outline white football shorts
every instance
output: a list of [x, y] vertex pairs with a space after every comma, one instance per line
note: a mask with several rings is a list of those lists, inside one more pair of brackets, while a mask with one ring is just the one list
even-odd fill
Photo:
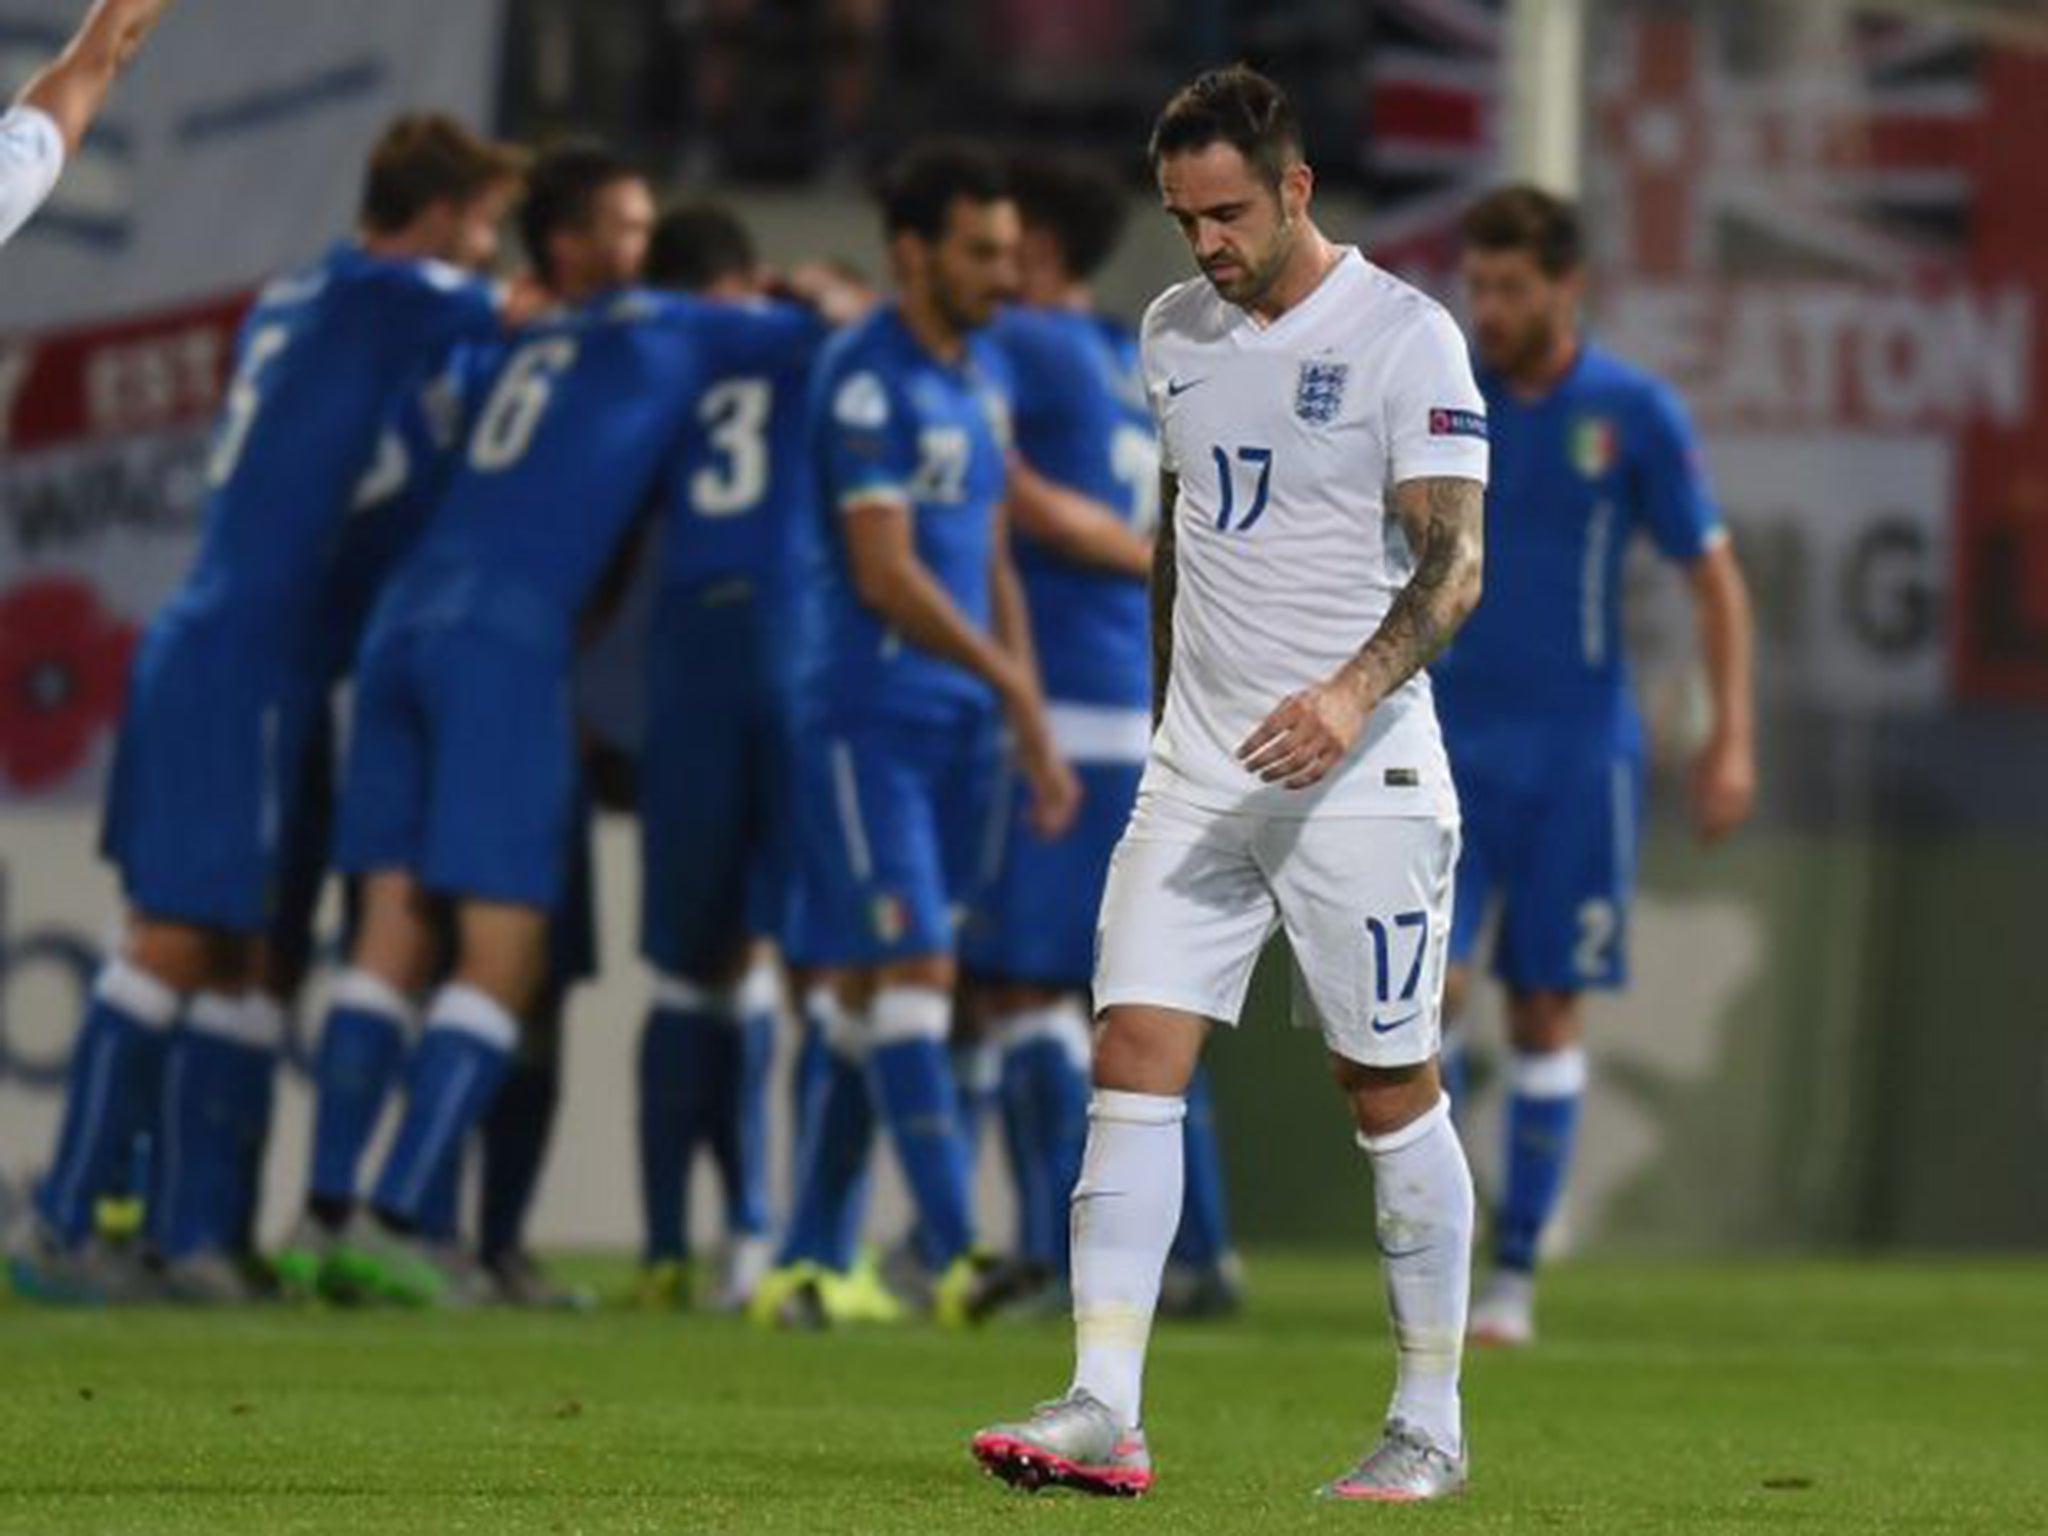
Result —
[[1456, 817], [1278, 817], [1217, 812], [1151, 791], [1142, 793], [1111, 862], [1099, 918], [1094, 998], [1097, 1010], [1122, 1003], [1170, 1007], [1233, 1024], [1239, 1019], [1257, 958], [1276, 928], [1284, 928], [1294, 955], [1294, 1013], [1296, 1025], [1319, 1028], [1328, 1049], [1356, 1063], [1393, 1068], [1427, 1061], [1440, 1049], [1442, 990], [1460, 829]]

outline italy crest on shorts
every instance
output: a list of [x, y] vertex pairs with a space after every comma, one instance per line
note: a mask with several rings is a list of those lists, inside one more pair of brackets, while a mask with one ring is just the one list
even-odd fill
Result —
[[888, 892], [877, 892], [870, 898], [869, 918], [873, 936], [877, 941], [886, 946], [900, 942], [908, 928], [908, 917], [904, 902], [899, 896]]
[[1612, 420], [1606, 417], [1589, 415], [1575, 418], [1570, 431], [1570, 456], [1574, 465], [1583, 477], [1589, 480], [1599, 479], [1613, 467], [1618, 451], [1617, 434]]
[[1309, 360], [1300, 364], [1294, 406], [1297, 417], [1311, 425], [1327, 425], [1334, 421], [1341, 410], [1349, 369], [1345, 361]]

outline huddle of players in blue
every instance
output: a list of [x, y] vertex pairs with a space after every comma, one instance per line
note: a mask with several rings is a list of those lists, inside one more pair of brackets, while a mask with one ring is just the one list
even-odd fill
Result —
[[[637, 793], [643, 840], [642, 950], [657, 975], [640, 1054], [639, 1119], [649, 1295], [679, 1294], [688, 1163], [701, 1145], [719, 1162], [736, 1262], [724, 1301], [743, 1302], [774, 1263], [762, 1316], [810, 1321], [841, 1315], [876, 1121], [889, 1132], [917, 1202], [916, 1248], [963, 1320], [1018, 1283], [980, 1244], [969, 1199], [969, 1119], [950, 1053], [951, 998], [888, 985], [893, 960], [954, 955], [993, 988], [1028, 986], [1036, 1010], [981, 1006], [1016, 1174], [1030, 1284], [1056, 1287], [1086, 1096], [1085, 1021], [1095, 893], [1134, 794], [1149, 707], [1143, 579], [1130, 568], [1091, 570], [1029, 532], [1016, 539], [1031, 636], [1003, 635], [1011, 540], [1001, 514], [1016, 454], [1065, 490], [1067, 522], [1141, 525], [1157, 491], [1129, 335], [1092, 315], [1025, 308], [954, 317], [959, 349], [941, 356], [904, 315], [918, 295], [879, 304], [822, 268], [766, 298], [745, 235], [714, 209], [681, 212], [658, 233], [646, 185], [624, 162], [588, 146], [526, 157], [431, 116], [396, 123], [372, 157], [362, 236], [268, 289], [248, 316], [209, 463], [210, 498], [199, 561], [142, 646], [110, 792], [105, 837], [132, 911], [82, 1028], [58, 1148], [11, 1266], [17, 1288], [54, 1299], [240, 1299], [259, 1294], [251, 1232], [284, 1015], [303, 979], [322, 863], [350, 877], [351, 947], [321, 1025], [307, 1207], [277, 1267], [289, 1287], [424, 1303], [463, 1295], [454, 1205], [465, 1144], [485, 1129], [484, 1253], [503, 1294], [535, 1298], [519, 1232], [548, 1130], [561, 997], [592, 960], [580, 866], [588, 806], [572, 672], [578, 646], [634, 559], [658, 560]], [[907, 558], [969, 629], [1015, 649], [995, 680], [903, 628], [841, 528], [875, 505], [906, 512]], [[891, 238], [938, 250], [959, 205], [1009, 201], [998, 162], [943, 146], [909, 157], [884, 197]], [[777, 950], [802, 996], [798, 1181], [777, 1254], [766, 1170], [767, 1079], [783, 997]], [[145, 1145], [148, 1277], [99, 1240], [94, 1211], [129, 1180]], [[498, 224], [520, 188], [531, 288], [509, 296], [484, 283]], [[1196, 1189], [1190, 1253], [1209, 1271], [1226, 1259], [1219, 1186]], [[388, 1104], [401, 1092], [397, 1130], [373, 1175], [361, 1165]], [[1074, 828], [1072, 783], [1053, 746], [1079, 763], [1086, 790]]]

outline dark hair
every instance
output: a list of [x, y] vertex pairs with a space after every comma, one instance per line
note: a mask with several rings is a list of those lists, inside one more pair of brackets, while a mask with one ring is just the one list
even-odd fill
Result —
[[1467, 211], [1462, 221], [1463, 238], [1468, 246], [1486, 251], [1524, 251], [1531, 255], [1544, 275], [1556, 279], [1579, 269], [1583, 258], [1583, 236], [1576, 204], [1529, 184], [1502, 186], [1486, 194]]
[[1078, 281], [1092, 277], [1115, 249], [1127, 219], [1129, 202], [1119, 178], [1097, 163], [1043, 151], [1022, 151], [1012, 158], [1009, 172], [1012, 189], [1025, 223], [1043, 229], [1052, 235], [1069, 275]]
[[401, 115], [387, 126], [371, 150], [360, 206], [360, 221], [375, 233], [390, 233], [405, 228], [430, 206], [440, 202], [467, 203], [499, 183], [518, 180], [526, 171], [530, 158], [522, 148], [481, 137], [451, 117], [436, 112]]
[[705, 289], [727, 275], [751, 273], [758, 264], [757, 249], [747, 228], [731, 209], [717, 202], [705, 201], [673, 207], [662, 215], [651, 237], [644, 278], [651, 285], [695, 291]]
[[953, 203], [960, 200], [984, 204], [1011, 197], [1009, 180], [1000, 158], [983, 146], [965, 142], [941, 141], [912, 146], [888, 168], [876, 190], [887, 236], [910, 232], [930, 243], [943, 238]]
[[641, 176], [639, 170], [628, 160], [603, 144], [592, 141], [577, 141], [545, 149], [536, 160], [528, 176], [526, 193], [520, 214], [520, 232], [530, 260], [544, 281], [554, 277], [548, 248], [551, 235], [560, 230], [576, 228], [590, 222], [598, 193], [612, 184]]
[[1159, 114], [1151, 135], [1148, 156], [1155, 170], [1165, 157], [1202, 150], [1218, 142], [1235, 147], [1271, 187], [1277, 187], [1284, 173], [1302, 159], [1302, 134], [1299, 119], [1285, 92], [1271, 79], [1241, 63], [1201, 74], [1174, 94]]

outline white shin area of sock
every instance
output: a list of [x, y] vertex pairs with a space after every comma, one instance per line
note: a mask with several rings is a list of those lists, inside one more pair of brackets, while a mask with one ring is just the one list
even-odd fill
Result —
[[1182, 1123], [1186, 1106], [1182, 1097], [1097, 1090], [1091, 1098], [1086, 1149], [1071, 1204], [1072, 1270], [1077, 1357], [1073, 1386], [1101, 1400], [1126, 1428], [1140, 1423], [1143, 1368], [1162, 1272], [1180, 1217], [1183, 1187]]
[[1469, 1167], [1451, 1120], [1448, 1098], [1412, 1123], [1383, 1137], [1357, 1137], [1371, 1161], [1375, 1184], [1376, 1228], [1398, 1356], [1397, 1382], [1389, 1415], [1413, 1426], [1439, 1446], [1455, 1454], [1463, 1446], [1459, 1381], [1467, 1316], [1474, 1223], [1474, 1196]]

